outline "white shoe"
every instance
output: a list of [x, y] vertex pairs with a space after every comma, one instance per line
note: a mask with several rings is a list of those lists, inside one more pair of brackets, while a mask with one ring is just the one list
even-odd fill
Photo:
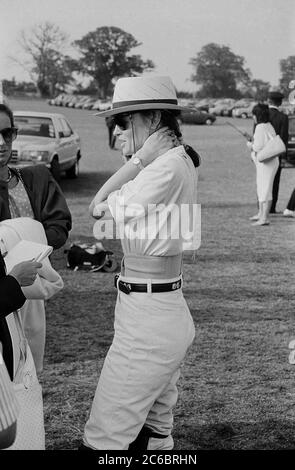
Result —
[[288, 217], [295, 217], [295, 211], [292, 211], [288, 209], [285, 209], [283, 212], [283, 216]]
[[249, 218], [249, 220], [254, 221], [258, 221], [260, 219], [260, 215], [258, 214], [255, 215]]
[[174, 442], [172, 437], [173, 436], [169, 435], [167, 437], [162, 439], [150, 437], [148, 443], [147, 450], [172, 450], [174, 446]]

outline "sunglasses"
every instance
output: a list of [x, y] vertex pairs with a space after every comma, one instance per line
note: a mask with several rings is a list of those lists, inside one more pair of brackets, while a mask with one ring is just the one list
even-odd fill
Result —
[[6, 144], [8, 144], [15, 140], [17, 136], [17, 128], [13, 127], [9, 128], [7, 128], [0, 130], [0, 135], [1, 133], [2, 137]]
[[131, 113], [121, 113], [123, 114], [114, 115], [113, 118], [113, 123], [118, 126], [121, 130], [125, 130], [128, 129], [130, 123], [130, 119], [132, 115]]

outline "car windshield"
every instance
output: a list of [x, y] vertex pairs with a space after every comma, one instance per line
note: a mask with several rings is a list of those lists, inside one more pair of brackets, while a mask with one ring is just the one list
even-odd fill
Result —
[[14, 121], [15, 119], [15, 125], [18, 129], [18, 135], [36, 136], [43, 137], [51, 138], [55, 138], [55, 133], [53, 123], [50, 118], [31, 116], [15, 116]]

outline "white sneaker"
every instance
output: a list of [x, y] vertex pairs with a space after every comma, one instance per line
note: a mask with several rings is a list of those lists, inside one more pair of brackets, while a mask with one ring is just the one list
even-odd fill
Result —
[[172, 436], [170, 435], [165, 438], [162, 439], [150, 437], [148, 443], [147, 450], [172, 450], [174, 446], [174, 442]]
[[292, 211], [288, 209], [285, 209], [283, 212], [283, 216], [288, 217], [295, 217], [295, 211]]

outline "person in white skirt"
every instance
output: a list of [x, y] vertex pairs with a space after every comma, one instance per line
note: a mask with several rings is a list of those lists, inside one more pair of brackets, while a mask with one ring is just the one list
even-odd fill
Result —
[[[160, 237], [160, 231], [165, 223], [174, 228], [179, 222], [178, 209], [183, 205], [193, 205], [196, 201], [198, 154], [190, 147], [183, 144], [177, 116], [182, 108], [178, 105], [175, 89], [169, 77], [148, 76], [120, 78], [115, 85], [112, 109], [98, 114], [103, 117], [112, 115], [116, 124], [115, 133], [120, 143], [123, 155], [133, 157], [109, 179], [96, 195], [90, 206], [91, 215], [111, 217], [123, 228], [124, 236], [121, 240], [124, 253], [121, 273], [115, 280], [118, 293], [115, 314], [115, 335], [102, 369], [89, 417], [85, 427], [83, 444], [80, 450], [93, 449], [131, 450], [156, 449], [168, 450], [173, 448], [172, 428], [173, 424], [173, 409], [178, 398], [177, 385], [181, 364], [194, 338], [195, 330], [191, 315], [182, 293], [182, 254], [185, 243], [182, 235]], [[158, 216], [159, 224], [152, 222], [154, 216]]]
[[268, 105], [259, 103], [254, 107], [252, 111], [254, 123], [256, 124], [252, 142], [247, 142], [247, 146], [251, 151], [251, 157], [256, 167], [256, 177], [257, 195], [259, 206], [258, 213], [249, 219], [253, 221], [252, 225], [257, 226], [262, 226], [269, 225], [269, 219], [268, 217], [272, 202], [272, 190], [274, 178], [279, 165], [278, 156], [259, 163], [256, 153], [263, 149], [267, 142], [277, 135], [273, 127], [269, 121], [269, 110]]

